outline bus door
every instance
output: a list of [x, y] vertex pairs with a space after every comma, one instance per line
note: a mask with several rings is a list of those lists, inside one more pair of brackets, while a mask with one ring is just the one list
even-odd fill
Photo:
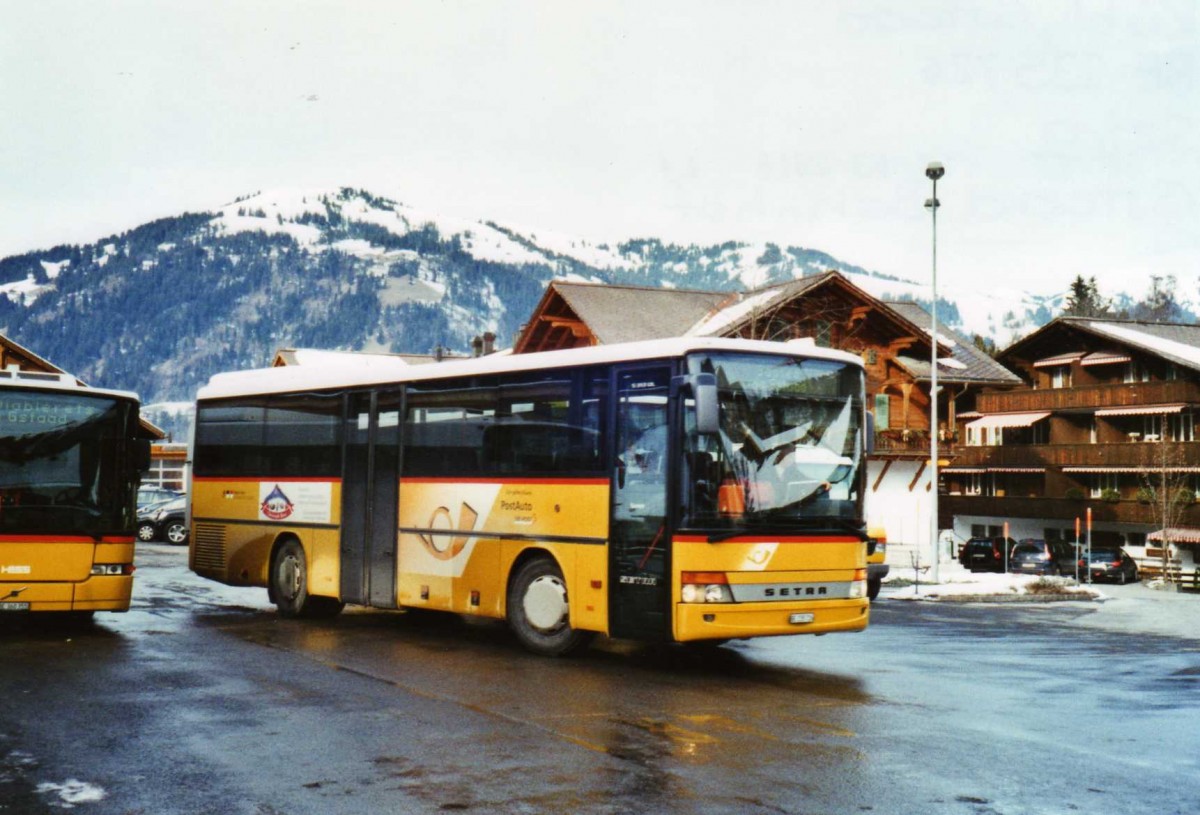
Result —
[[399, 394], [353, 393], [349, 397], [345, 434], [346, 451], [342, 498], [341, 572], [341, 599], [346, 602], [384, 608], [396, 608], [397, 522], [399, 464]]
[[667, 527], [668, 463], [668, 398], [671, 369], [666, 365], [618, 366], [615, 370], [615, 433], [612, 522], [610, 529], [610, 628], [613, 636], [655, 640], [668, 639], [670, 616], [670, 588], [669, 567], [670, 531]]

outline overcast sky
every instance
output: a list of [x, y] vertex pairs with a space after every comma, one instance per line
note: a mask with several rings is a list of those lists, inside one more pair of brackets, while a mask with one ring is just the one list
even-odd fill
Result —
[[873, 270], [919, 279], [929, 277], [931, 247], [927, 162], [943, 162], [938, 223], [938, 281], [1017, 284], [1043, 293], [1065, 286], [1075, 274], [1096, 275], [1102, 287], [1141, 292], [1148, 274], [1172, 274], [1194, 286], [1200, 240], [1200, 5], [1194, 0], [1139, 2], [655, 2], [141, 2], [0, 0], [0, 149], [0, 257], [65, 242], [89, 242], [157, 217], [211, 209], [247, 193], [279, 187], [358, 186], [432, 211], [602, 239], [654, 236], [678, 242], [768, 241], [819, 249]]

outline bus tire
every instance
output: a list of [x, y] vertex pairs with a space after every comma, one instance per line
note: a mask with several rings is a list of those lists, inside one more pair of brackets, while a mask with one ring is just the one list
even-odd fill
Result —
[[303, 548], [297, 540], [289, 539], [280, 544], [272, 559], [270, 577], [271, 583], [270, 594], [281, 616], [287, 618], [320, 618], [336, 616], [345, 605], [334, 598], [309, 595], [307, 588], [307, 565]]
[[869, 600], [875, 600], [880, 593], [882, 582], [882, 578], [876, 578], [867, 580], [867, 596]]
[[529, 650], [542, 656], [563, 656], [581, 649], [592, 639], [592, 633], [573, 629], [569, 623], [569, 604], [566, 586], [561, 571], [552, 559], [538, 556], [522, 565], [511, 582], [507, 603], [508, 622], [519, 641]]

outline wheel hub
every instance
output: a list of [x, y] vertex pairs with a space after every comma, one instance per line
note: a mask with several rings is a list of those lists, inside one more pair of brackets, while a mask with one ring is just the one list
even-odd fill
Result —
[[561, 627], [568, 615], [568, 605], [565, 587], [559, 579], [551, 576], [541, 576], [531, 582], [523, 598], [523, 611], [530, 625], [541, 632], [551, 632]]

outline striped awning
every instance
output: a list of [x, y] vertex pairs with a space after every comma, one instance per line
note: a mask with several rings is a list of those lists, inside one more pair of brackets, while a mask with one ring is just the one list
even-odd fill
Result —
[[1181, 543], [1200, 543], [1200, 529], [1190, 528], [1165, 528], [1152, 532], [1147, 535], [1147, 540], [1152, 541], [1160, 542], [1164, 540], [1164, 532], [1167, 532], [1167, 539], [1172, 542]]
[[1189, 406], [1185, 404], [1164, 404], [1162, 405], [1149, 405], [1106, 408], [1096, 409], [1095, 416], [1121, 416], [1175, 414], [1181, 412]]
[[1147, 466], [1140, 467], [1126, 466], [1063, 466], [1062, 473], [1092, 473], [1096, 474], [1113, 473], [1139, 473], [1156, 474], [1165, 472], [1170, 474], [1189, 473], [1200, 473], [1200, 466], [1167, 467]]
[[978, 429], [987, 428], [1027, 427], [1049, 416], [1050, 412], [1038, 412], [1014, 413], [984, 415], [980, 418], [968, 423], [965, 427]]
[[983, 474], [987, 472], [987, 468], [977, 467], [946, 467], [940, 469], [940, 472], [944, 474]]
[[1117, 352], [1093, 352], [1083, 357], [1080, 363], [1083, 366], [1094, 366], [1110, 364], [1117, 364], [1131, 362], [1132, 358], [1128, 355]]
[[1034, 368], [1049, 367], [1054, 367], [1068, 365], [1075, 361], [1085, 357], [1085, 352], [1080, 351], [1062, 354], [1036, 361], [1034, 363]]
[[1046, 467], [987, 467], [988, 473], [1023, 474], [1040, 474], [1046, 471]]
[[956, 414], [956, 418], [962, 420], [980, 418], [983, 414], [977, 411], [971, 411], [963, 411]]

